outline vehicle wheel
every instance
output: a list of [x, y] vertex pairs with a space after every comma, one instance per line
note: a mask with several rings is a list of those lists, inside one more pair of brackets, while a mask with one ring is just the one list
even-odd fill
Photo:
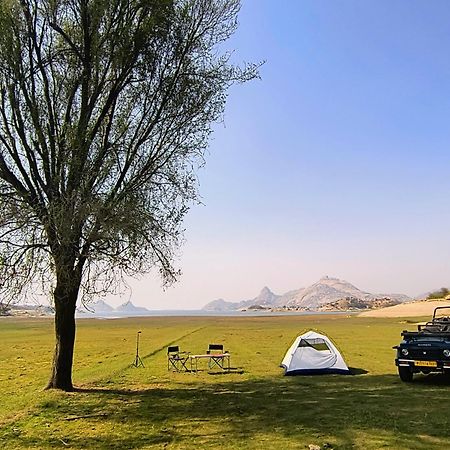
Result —
[[403, 366], [399, 366], [398, 368], [398, 372], [401, 380], [404, 382], [411, 382], [413, 379], [413, 374], [412, 370], [408, 367]]

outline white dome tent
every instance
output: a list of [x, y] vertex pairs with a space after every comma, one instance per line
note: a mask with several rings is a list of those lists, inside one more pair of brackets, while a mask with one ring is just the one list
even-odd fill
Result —
[[327, 336], [318, 333], [314, 331], [309, 331], [297, 337], [287, 352], [280, 366], [285, 368], [285, 375], [334, 374], [349, 374], [351, 373], [338, 349], [333, 344]]

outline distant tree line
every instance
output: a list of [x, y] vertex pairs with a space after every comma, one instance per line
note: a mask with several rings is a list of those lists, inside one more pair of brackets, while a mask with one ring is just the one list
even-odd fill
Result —
[[445, 298], [450, 294], [450, 290], [448, 288], [444, 287], [442, 287], [442, 288], [429, 294], [427, 298], [428, 299], [438, 299]]

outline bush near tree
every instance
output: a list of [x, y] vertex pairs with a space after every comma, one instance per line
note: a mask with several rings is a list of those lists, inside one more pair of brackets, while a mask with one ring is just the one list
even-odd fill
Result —
[[445, 298], [450, 295], [450, 291], [448, 288], [444, 287], [440, 289], [429, 294], [427, 298], [428, 299], [441, 299]]

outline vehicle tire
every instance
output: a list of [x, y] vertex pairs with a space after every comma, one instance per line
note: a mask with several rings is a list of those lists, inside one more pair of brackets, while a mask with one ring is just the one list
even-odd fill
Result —
[[398, 366], [398, 371], [400, 379], [404, 382], [411, 382], [413, 379], [413, 374], [412, 370], [408, 367], [402, 366]]

